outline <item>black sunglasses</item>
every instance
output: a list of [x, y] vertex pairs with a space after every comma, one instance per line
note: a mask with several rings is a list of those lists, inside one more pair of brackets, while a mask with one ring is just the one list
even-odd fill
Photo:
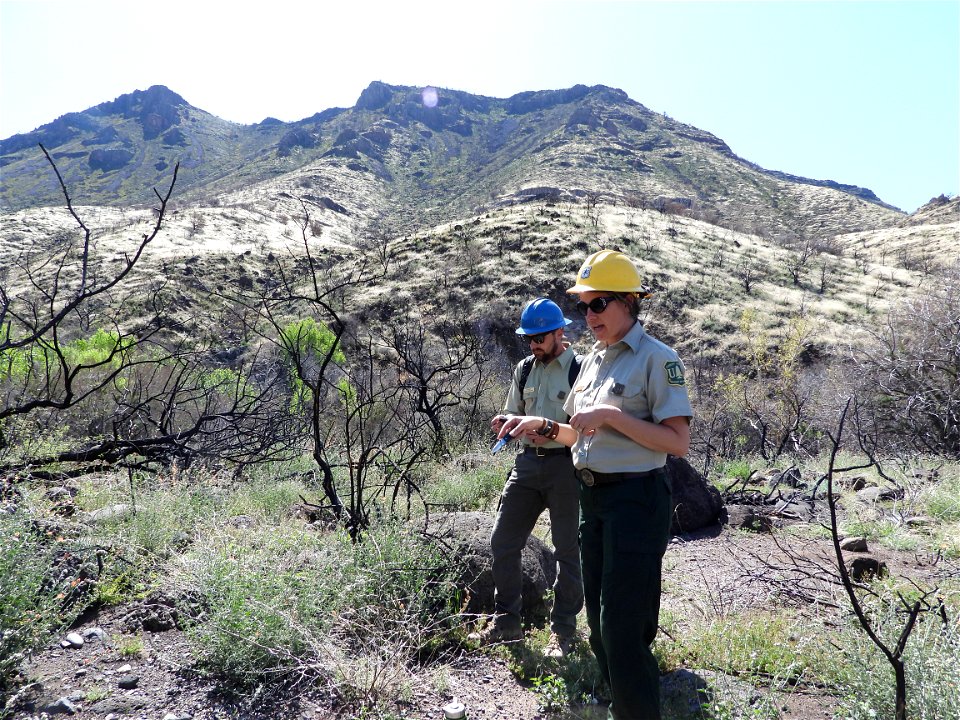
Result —
[[534, 335], [523, 335], [522, 337], [525, 342], [532, 342], [536, 344], [542, 344], [549, 333], [542, 333]]
[[576, 304], [576, 308], [581, 314], [586, 315], [588, 310], [590, 310], [597, 314], [604, 312], [610, 303], [619, 299], [615, 296], [607, 296], [605, 297], [598, 297], [587, 303], [583, 301], [578, 301]]

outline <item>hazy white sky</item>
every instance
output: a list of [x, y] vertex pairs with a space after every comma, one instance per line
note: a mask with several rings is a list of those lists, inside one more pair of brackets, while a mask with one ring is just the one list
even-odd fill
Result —
[[292, 122], [329, 107], [350, 107], [371, 80], [410, 86], [432, 85], [500, 98], [522, 91], [600, 84], [621, 88], [635, 101], [722, 137], [738, 155], [769, 169], [868, 187], [886, 202], [911, 212], [935, 195], [960, 191], [960, 0], [707, 2], [599, 1], [374, 2], [316, 3], [282, 0], [261, 3], [167, 0], [161, 2], [89, 0], [47, 1], [0, 0], [0, 138], [32, 130], [59, 117], [155, 84], [165, 85], [195, 106], [228, 120], [249, 124], [270, 116]]

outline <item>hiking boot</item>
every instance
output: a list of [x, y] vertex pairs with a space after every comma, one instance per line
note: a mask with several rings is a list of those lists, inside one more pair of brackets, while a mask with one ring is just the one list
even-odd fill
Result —
[[494, 623], [487, 626], [484, 630], [472, 632], [468, 636], [468, 640], [478, 642], [483, 645], [510, 642], [515, 642], [523, 639], [523, 631], [519, 628], [511, 628]]
[[549, 658], [562, 658], [573, 652], [576, 640], [575, 636], [560, 636], [555, 633], [551, 633], [549, 640], [543, 651], [543, 656]]

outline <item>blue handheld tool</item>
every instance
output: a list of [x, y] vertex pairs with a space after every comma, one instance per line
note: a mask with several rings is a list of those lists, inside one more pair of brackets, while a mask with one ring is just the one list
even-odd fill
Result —
[[507, 434], [496, 443], [491, 449], [491, 453], [496, 453], [503, 449], [507, 444], [507, 443], [514, 438], [509, 434]]

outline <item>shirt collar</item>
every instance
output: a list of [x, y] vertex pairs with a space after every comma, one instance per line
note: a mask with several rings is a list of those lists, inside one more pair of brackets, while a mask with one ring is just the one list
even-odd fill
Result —
[[638, 352], [643, 339], [646, 334], [642, 324], [637, 320], [627, 333], [619, 340], [611, 345], [607, 345], [599, 341], [593, 344], [593, 351], [601, 351], [606, 348], [615, 347], [621, 344], [627, 345], [634, 353]]

